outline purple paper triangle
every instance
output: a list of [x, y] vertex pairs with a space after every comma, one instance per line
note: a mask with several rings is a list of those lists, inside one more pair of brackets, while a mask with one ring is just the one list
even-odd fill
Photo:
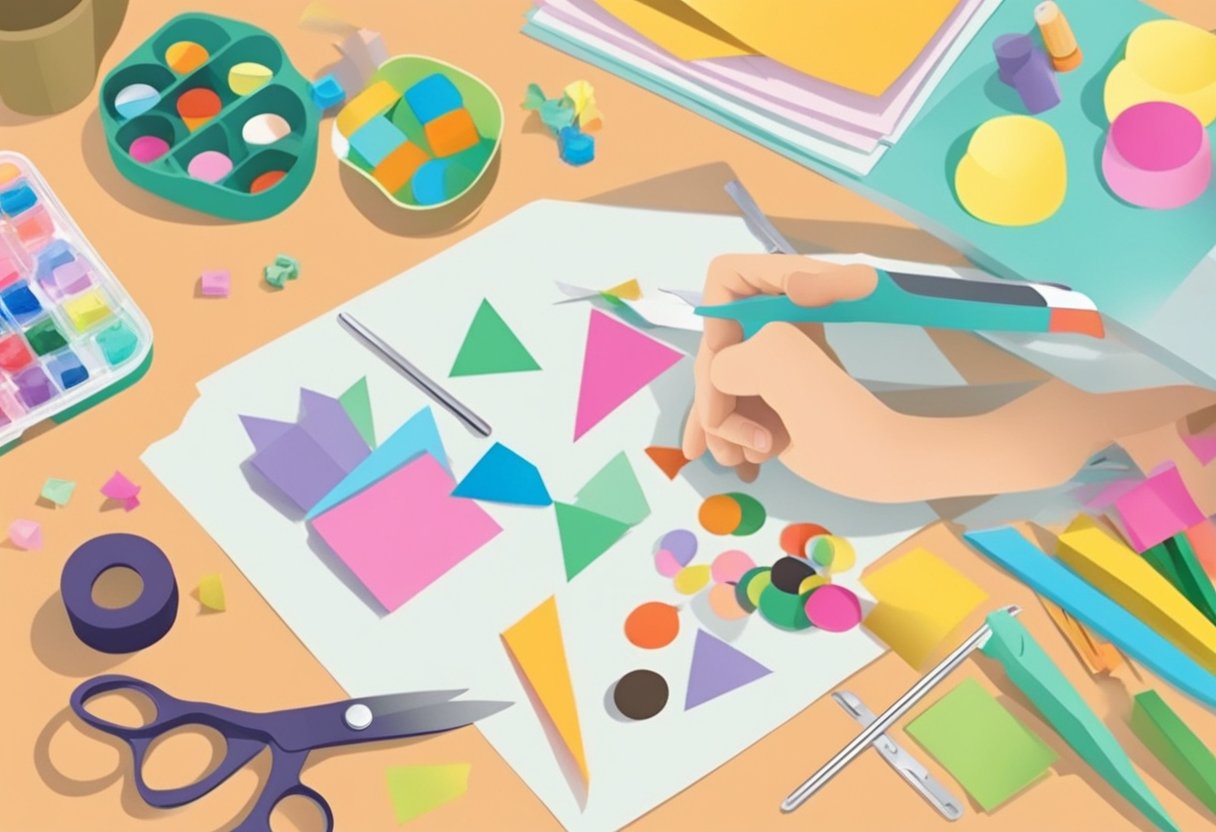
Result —
[[300, 395], [300, 410], [299, 425], [344, 471], [349, 472], [369, 455], [370, 449], [339, 399], [302, 388]]
[[256, 450], [261, 450], [267, 447], [278, 439], [294, 426], [292, 423], [252, 416], [240, 415], [240, 420]]
[[695, 642], [684, 707], [686, 711], [754, 681], [768, 674], [772, 671], [735, 648], [700, 629]]

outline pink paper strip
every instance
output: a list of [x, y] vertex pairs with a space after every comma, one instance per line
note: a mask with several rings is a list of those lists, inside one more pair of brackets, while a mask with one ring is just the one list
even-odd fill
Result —
[[1206, 519], [1191, 497], [1177, 469], [1171, 465], [1118, 498], [1114, 503], [1134, 550], [1142, 552], [1199, 523]]

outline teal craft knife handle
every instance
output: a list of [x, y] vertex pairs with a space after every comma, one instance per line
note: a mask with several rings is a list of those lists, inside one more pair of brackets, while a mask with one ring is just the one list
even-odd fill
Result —
[[1021, 623], [1004, 611], [997, 611], [987, 617], [991, 635], [980, 650], [1002, 664], [1008, 677], [1030, 700], [1043, 716], [1080, 757], [1161, 830], [1176, 832], [1178, 828], [1138, 774], [1120, 744]]
[[[863, 298], [814, 307], [798, 305], [784, 295], [766, 295], [747, 298], [720, 305], [696, 307], [696, 314], [709, 318], [733, 319], [740, 323], [745, 338], [749, 338], [769, 323], [779, 321], [797, 323], [847, 323], [864, 322], [898, 324], [971, 331], [1053, 332], [1052, 308], [1045, 297], [1030, 284], [987, 282], [923, 275], [893, 275], [885, 270], [877, 269], [878, 281], [873, 292]], [[1088, 327], [1100, 326], [1100, 317], [1094, 312]], [[912, 291], [900, 285], [901, 281], [909, 286], [916, 285], [921, 291]], [[990, 299], [968, 298], [972, 294], [984, 295]]]

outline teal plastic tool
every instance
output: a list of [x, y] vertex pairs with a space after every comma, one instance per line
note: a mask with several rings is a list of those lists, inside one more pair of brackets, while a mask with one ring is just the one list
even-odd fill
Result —
[[842, 323], [865, 322], [898, 324], [971, 331], [1059, 333], [1079, 333], [1101, 338], [1104, 334], [1102, 319], [1091, 301], [1083, 295], [1059, 286], [919, 274], [906, 274], [877, 269], [878, 279], [874, 292], [863, 298], [817, 307], [800, 306], [784, 295], [757, 296], [719, 305], [696, 307], [696, 313], [704, 317], [733, 319], [739, 322], [747, 339], [769, 323], [777, 321], [804, 323]]
[[1004, 611], [996, 611], [987, 618], [992, 635], [980, 650], [1001, 663], [1010, 679], [1031, 701], [1043, 716], [1080, 757], [1161, 830], [1175, 832], [1178, 828], [1135, 769], [1127, 755], [1115, 738], [1021, 623]]
[[964, 534], [966, 541], [982, 554], [1012, 574], [1036, 592], [1052, 601], [1173, 686], [1211, 708], [1216, 708], [1216, 678], [1167, 640], [1055, 559], [1050, 557], [1010, 526]]
[[187, 13], [171, 19], [109, 73], [100, 86], [100, 116], [110, 153], [118, 170], [130, 181], [161, 197], [196, 210], [234, 220], [258, 220], [284, 210], [305, 190], [315, 167], [319, 112], [310, 97], [311, 84], [293, 67], [279, 42], [264, 30], [243, 22], [207, 14]]

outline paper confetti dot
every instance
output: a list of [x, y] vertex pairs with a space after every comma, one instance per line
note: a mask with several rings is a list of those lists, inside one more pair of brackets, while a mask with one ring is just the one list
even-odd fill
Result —
[[699, 520], [702, 526], [711, 534], [724, 535], [732, 534], [738, 527], [743, 518], [742, 509], [738, 502], [729, 495], [722, 494], [709, 497], [702, 504], [699, 511]]
[[672, 580], [675, 590], [686, 595], [694, 595], [709, 584], [711, 574], [710, 565], [701, 564], [684, 567]]
[[809, 541], [807, 554], [810, 559], [824, 567], [832, 574], [837, 574], [851, 568], [856, 563], [856, 554], [854, 548], [846, 539], [833, 535], [824, 535]]
[[765, 509], [759, 501], [746, 494], [736, 492], [726, 495], [737, 503], [740, 509], [741, 515], [739, 523], [731, 533], [736, 536], [746, 536], [756, 533], [764, 524], [767, 517]]
[[624, 675], [616, 684], [613, 691], [613, 702], [622, 715], [632, 720], [646, 720], [659, 714], [667, 704], [669, 696], [669, 688], [664, 678], [651, 670], [634, 670]]
[[718, 555], [713, 561], [711, 567], [711, 573], [713, 580], [717, 583], [735, 583], [749, 570], [756, 566], [751, 557], [741, 550], [729, 550]]
[[822, 575], [814, 574], [804, 579], [798, 586], [797, 593], [803, 596], [817, 588], [823, 586], [830, 584], [830, 579]]
[[647, 602], [638, 606], [627, 616], [624, 626], [626, 638], [635, 646], [645, 649], [657, 649], [669, 645], [679, 633], [679, 622], [678, 609], [672, 605], [660, 602]]
[[697, 553], [698, 547], [697, 538], [693, 532], [683, 529], [678, 529], [669, 532], [663, 536], [659, 544], [660, 548], [671, 552], [682, 565], [687, 565]]
[[720, 583], [712, 587], [708, 595], [708, 601], [710, 609], [715, 615], [724, 620], [734, 620], [746, 617], [750, 613], [740, 605], [736, 596], [736, 588], [733, 584]]
[[655, 565], [658, 572], [665, 577], [674, 578], [684, 566], [675, 556], [673, 553], [665, 549], [660, 549], [655, 555]]
[[834, 585], [828, 585], [813, 589], [805, 603], [805, 615], [815, 627], [831, 632], [846, 632], [861, 622], [861, 605], [856, 595], [845, 587]]
[[805, 601], [798, 595], [785, 592], [770, 584], [760, 594], [757, 606], [762, 616], [768, 621], [776, 626], [792, 630], [801, 630], [809, 628], [811, 623], [804, 609]]
[[786, 556], [779, 559], [772, 565], [772, 584], [786, 593], [796, 594], [801, 583], [807, 578], [814, 574], [814, 569], [806, 559]]
[[786, 526], [782, 531], [780, 537], [780, 547], [786, 554], [796, 557], [805, 557], [805, 545], [812, 538], [830, 533], [825, 527], [814, 523], [796, 523]]
[[746, 597], [753, 609], [758, 606], [762, 592], [771, 585], [771, 568], [765, 567], [755, 575], [748, 573], [738, 586], [744, 588]]

